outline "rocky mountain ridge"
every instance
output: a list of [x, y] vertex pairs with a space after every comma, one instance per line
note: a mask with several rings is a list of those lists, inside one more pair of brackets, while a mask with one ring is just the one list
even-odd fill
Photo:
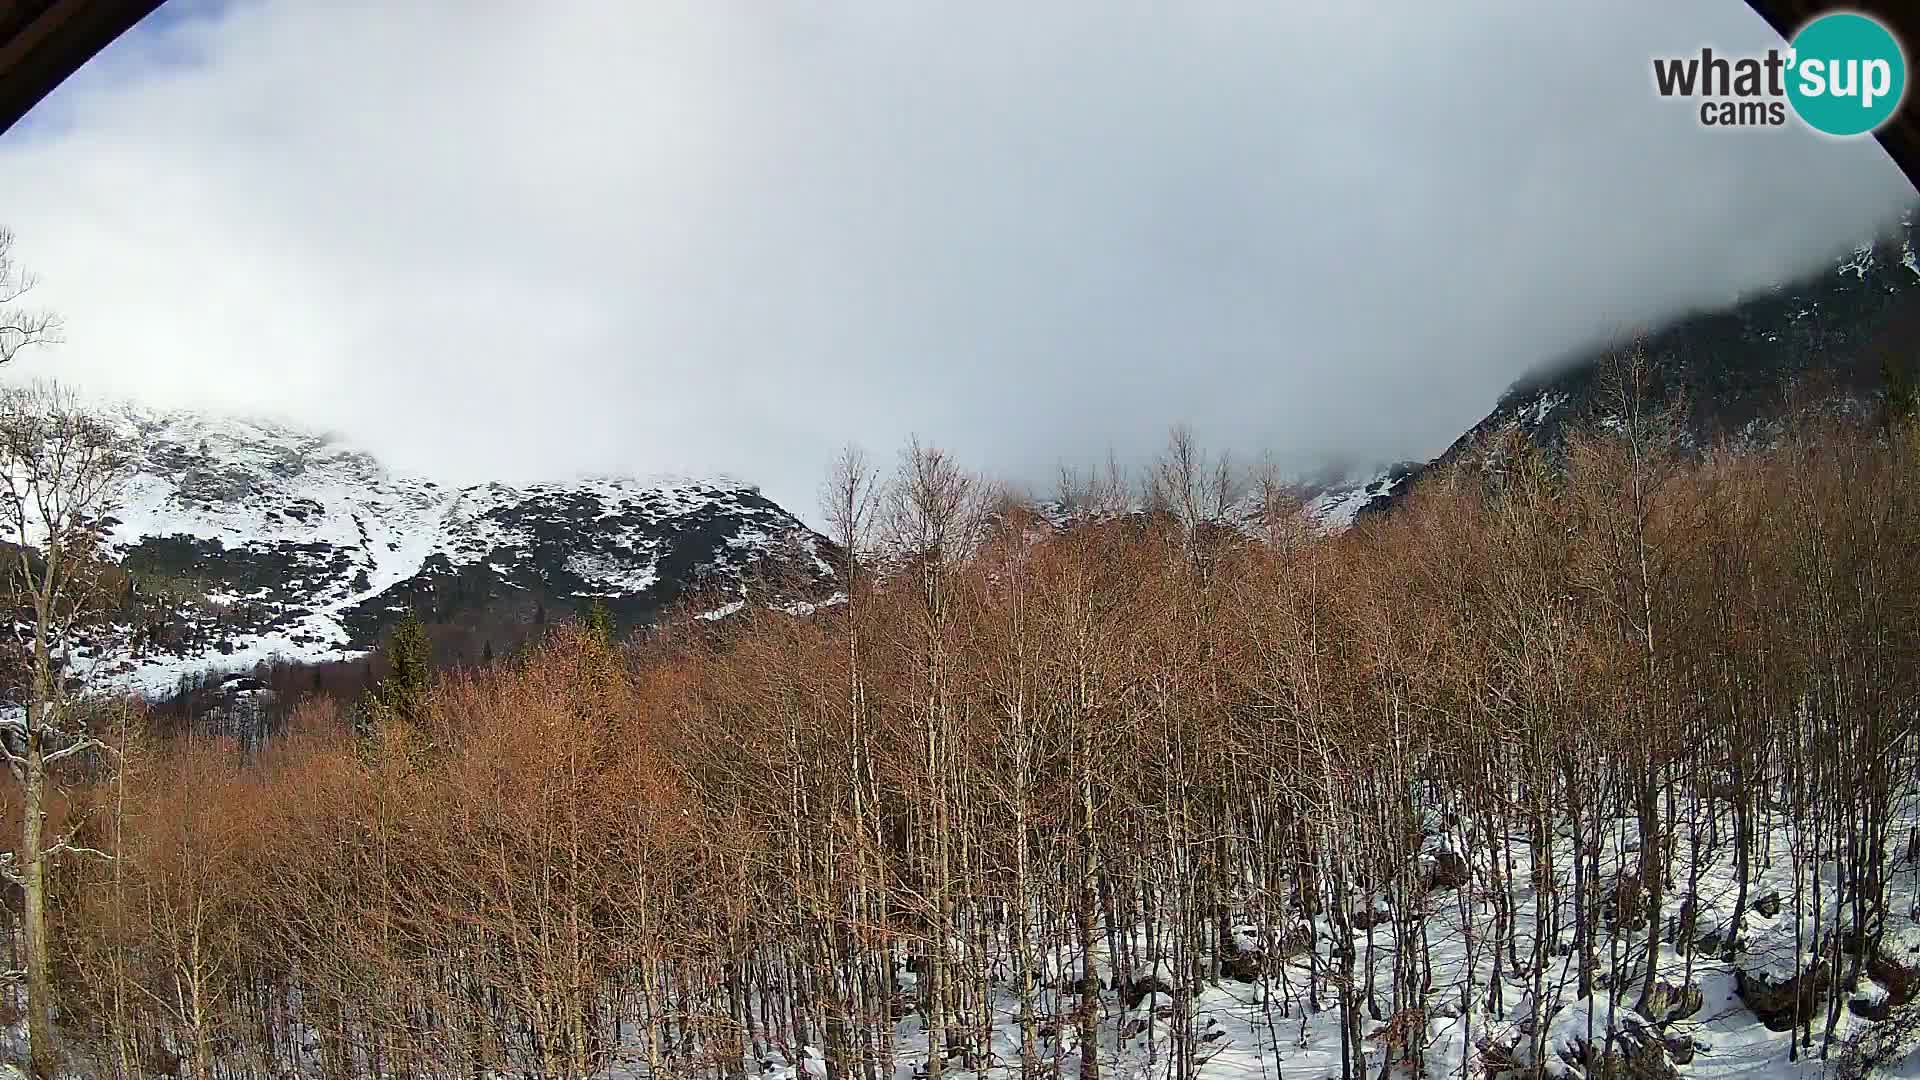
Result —
[[477, 635], [569, 616], [598, 599], [623, 623], [645, 622], [680, 601], [737, 602], [753, 582], [771, 603], [820, 601], [833, 591], [833, 546], [748, 484], [725, 480], [584, 479], [571, 483], [453, 487], [391, 471], [370, 455], [328, 437], [269, 422], [119, 405], [106, 411], [134, 449], [137, 467], [108, 522], [109, 548], [131, 579], [123, 614], [129, 647], [100, 658], [112, 675], [146, 691], [164, 690], [192, 670], [243, 670], [264, 660], [329, 661], [361, 655], [409, 607], [431, 622], [467, 622]]
[[[1920, 357], [1920, 257], [1915, 246], [1915, 215], [1908, 215], [1895, 229], [1842, 255], [1830, 268], [1744, 299], [1724, 309], [1695, 313], [1640, 336], [1646, 371], [1645, 395], [1650, 406], [1683, 405], [1684, 437], [1693, 444], [1763, 445], [1775, 435], [1800, 394], [1800, 404], [1815, 402], [1855, 415], [1874, 411], [1884, 389], [1880, 364], [1890, 350], [1909, 363]], [[1633, 342], [1608, 343], [1550, 363], [1511, 385], [1490, 412], [1430, 463], [1405, 462], [1359, 482], [1311, 493], [1304, 511], [1326, 531], [1337, 533], [1364, 515], [1388, 510], [1406, 495], [1428, 469], [1472, 456], [1494, 438], [1515, 432], [1555, 453], [1570, 432], [1611, 422], [1604, 369], [1608, 356]]]

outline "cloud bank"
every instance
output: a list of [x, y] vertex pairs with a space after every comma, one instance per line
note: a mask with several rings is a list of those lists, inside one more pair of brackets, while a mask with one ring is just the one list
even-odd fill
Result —
[[1761, 49], [1778, 40], [1739, 0], [1672, 3], [1222, 4], [670, 0], [513, 5], [475, 0], [173, 3], [0, 140], [0, 214], [68, 324], [66, 345], [21, 367], [147, 402], [254, 412], [335, 429], [399, 466], [455, 481], [556, 479], [581, 471], [732, 473], [805, 514], [831, 454], [849, 440], [886, 454], [913, 432], [1000, 476], [1044, 484], [1060, 462], [1144, 458], [1182, 421], [1210, 444], [1309, 465], [1324, 457], [1429, 457], [1475, 420], [1516, 375], [1585, 341], [1790, 277], [1881, 226], [1915, 195], [1875, 143], [1788, 130], [1703, 130], [1691, 107], [1653, 94], [1651, 56]]

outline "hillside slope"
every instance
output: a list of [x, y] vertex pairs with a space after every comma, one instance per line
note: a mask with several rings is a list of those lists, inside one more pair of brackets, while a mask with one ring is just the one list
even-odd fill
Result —
[[[1723, 310], [1694, 314], [1645, 335], [1646, 395], [1652, 405], [1683, 405], [1688, 424], [1685, 434], [1695, 445], [1765, 443], [1776, 431], [1791, 407], [1787, 386], [1798, 382], [1804, 397], [1856, 415], [1871, 413], [1883, 391], [1880, 363], [1885, 350], [1904, 348], [1909, 359], [1920, 352], [1920, 255], [1913, 216], [1877, 240], [1853, 249], [1827, 270], [1748, 298]], [[1602, 346], [1550, 364], [1514, 383], [1484, 417], [1430, 464], [1407, 463], [1355, 484], [1317, 493], [1305, 509], [1328, 532], [1344, 528], [1359, 516], [1389, 508], [1414, 487], [1424, 469], [1460, 459], [1496, 436], [1515, 431], [1553, 452], [1573, 429], [1605, 423], [1609, 412], [1603, 370], [1610, 348]]]

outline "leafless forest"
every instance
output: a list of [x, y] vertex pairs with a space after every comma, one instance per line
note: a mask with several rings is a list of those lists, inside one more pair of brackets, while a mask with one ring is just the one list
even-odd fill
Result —
[[[359, 710], [316, 696], [257, 754], [205, 735], [156, 736], [135, 709], [94, 721], [119, 755], [66, 761], [51, 814], [84, 854], [51, 865], [52, 980], [60, 1026], [110, 1074], [244, 1077], [702, 1075], [737, 1078], [818, 1052], [828, 1080], [1006, 1067], [1023, 1075], [1118, 1076], [1117, 1048], [1152, 1045], [1155, 1074], [1188, 1080], [1212, 1051], [1192, 1003], [1211, 984], [1248, 986], [1277, 1047], [1311, 1016], [1337, 1017], [1333, 1073], [1359, 1080], [1369, 1058], [1420, 1073], [1424, 1019], [1445, 1012], [1475, 1033], [1508, 1029], [1531, 1002], [1594, 995], [1653, 1018], [1677, 1010], [1696, 966], [1732, 958], [1755, 905], [1798, 916], [1786, 977], [1742, 982], [1753, 1008], [1806, 1054], [1823, 1054], [1864, 969], [1900, 1004], [1917, 988], [1879, 946], [1890, 925], [1912, 922], [1920, 588], [1920, 443], [1912, 429], [1795, 425], [1765, 452], [1679, 452], [1657, 418], [1630, 417], [1549, 459], [1520, 440], [1425, 482], [1402, 508], [1329, 539], [1303, 529], [1291, 504], [1178, 439], [1149, 475], [1068, 478], [1046, 513], [994, 491], [937, 450], [914, 446], [879, 470], [850, 455], [826, 486], [829, 516], [849, 559], [846, 600], [805, 617], [752, 609], [720, 622], [689, 617], [623, 642], [581, 627]], [[1486, 1074], [1544, 1060], [1545, 1023], [1474, 1059]], [[1470, 978], [1435, 978], [1435, 952], [1464, 949]], [[1706, 874], [1732, 883], [1732, 896], [1704, 896]], [[1763, 869], [1795, 885], [1763, 892]]]

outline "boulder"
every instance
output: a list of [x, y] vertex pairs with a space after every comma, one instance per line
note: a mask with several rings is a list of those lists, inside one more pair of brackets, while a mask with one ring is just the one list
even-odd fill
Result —
[[1175, 987], [1171, 986], [1157, 971], [1129, 981], [1124, 990], [1125, 1003], [1129, 1009], [1136, 1008], [1150, 996], [1171, 997], [1175, 992]]
[[1219, 944], [1218, 971], [1220, 976], [1245, 984], [1257, 983], [1263, 974], [1265, 962], [1265, 951], [1257, 926], [1242, 924], [1233, 927]]
[[1696, 1053], [1696, 1045], [1690, 1036], [1676, 1034], [1667, 1036], [1662, 1041], [1669, 1057], [1675, 1065], [1685, 1065], [1691, 1063]]
[[1103, 987], [1103, 982], [1096, 976], [1090, 975], [1077, 978], [1070, 976], [1062, 979], [1059, 991], [1064, 995], [1073, 996], [1080, 996], [1090, 993], [1097, 995]]
[[1364, 931], [1392, 921], [1391, 911], [1379, 906], [1355, 908], [1350, 917], [1350, 924], [1355, 930]]
[[1471, 879], [1471, 871], [1467, 860], [1459, 853], [1449, 850], [1442, 850], [1434, 854], [1426, 869], [1425, 884], [1428, 891], [1435, 891], [1458, 888], [1466, 885]]
[[1704, 1006], [1704, 992], [1698, 985], [1689, 983], [1682, 986], [1665, 980], [1656, 980], [1651, 994], [1643, 1004], [1642, 1013], [1659, 1025], [1693, 1016]]
[[[1654, 1023], [1623, 1004], [1611, 1006], [1604, 997], [1594, 996], [1567, 1005], [1554, 1014], [1548, 1025], [1547, 1053], [1558, 1058], [1560, 1068], [1549, 1067], [1547, 1071], [1580, 1080], [1613, 1080], [1674, 1080], [1678, 1076], [1674, 1042], [1662, 1037]], [[1693, 1045], [1689, 1042], [1681, 1052], [1690, 1059]], [[1614, 1027], [1610, 1044], [1607, 1033], [1609, 1017]]]
[[1263, 958], [1257, 953], [1232, 953], [1220, 957], [1220, 973], [1224, 977], [1243, 984], [1251, 984], [1259, 982], [1263, 969]]
[[1736, 991], [1746, 1005], [1772, 1031], [1790, 1030], [1799, 1021], [1816, 1014], [1832, 977], [1825, 960], [1817, 960], [1808, 968], [1796, 974], [1781, 975], [1777, 970], [1760, 967], [1740, 967], [1735, 970]]
[[1875, 1021], [1888, 1019], [1893, 1013], [1892, 996], [1888, 989], [1869, 977], [1864, 977], [1857, 982], [1848, 1002], [1848, 1008], [1851, 1013], [1864, 1019]]
[[1920, 922], [1909, 920], [1900, 922], [1890, 921], [1868, 960], [1868, 968], [1876, 978], [1900, 999], [1896, 1004], [1911, 1000], [1920, 988]]
[[[1908, 920], [1890, 920], [1883, 934], [1862, 954], [1862, 935], [1847, 927], [1829, 931], [1840, 936], [1801, 942], [1800, 970], [1794, 970], [1793, 928], [1776, 924], [1757, 934], [1750, 947], [1742, 951], [1735, 971], [1736, 991], [1752, 1011], [1772, 1030], [1787, 1030], [1806, 1018], [1819, 1015], [1835, 979], [1850, 976], [1858, 962], [1861, 977], [1853, 986], [1840, 988], [1851, 1013], [1872, 1020], [1884, 1019], [1920, 994], [1920, 926]], [[1840, 954], [1837, 971], [1832, 956], [1836, 943]]]

